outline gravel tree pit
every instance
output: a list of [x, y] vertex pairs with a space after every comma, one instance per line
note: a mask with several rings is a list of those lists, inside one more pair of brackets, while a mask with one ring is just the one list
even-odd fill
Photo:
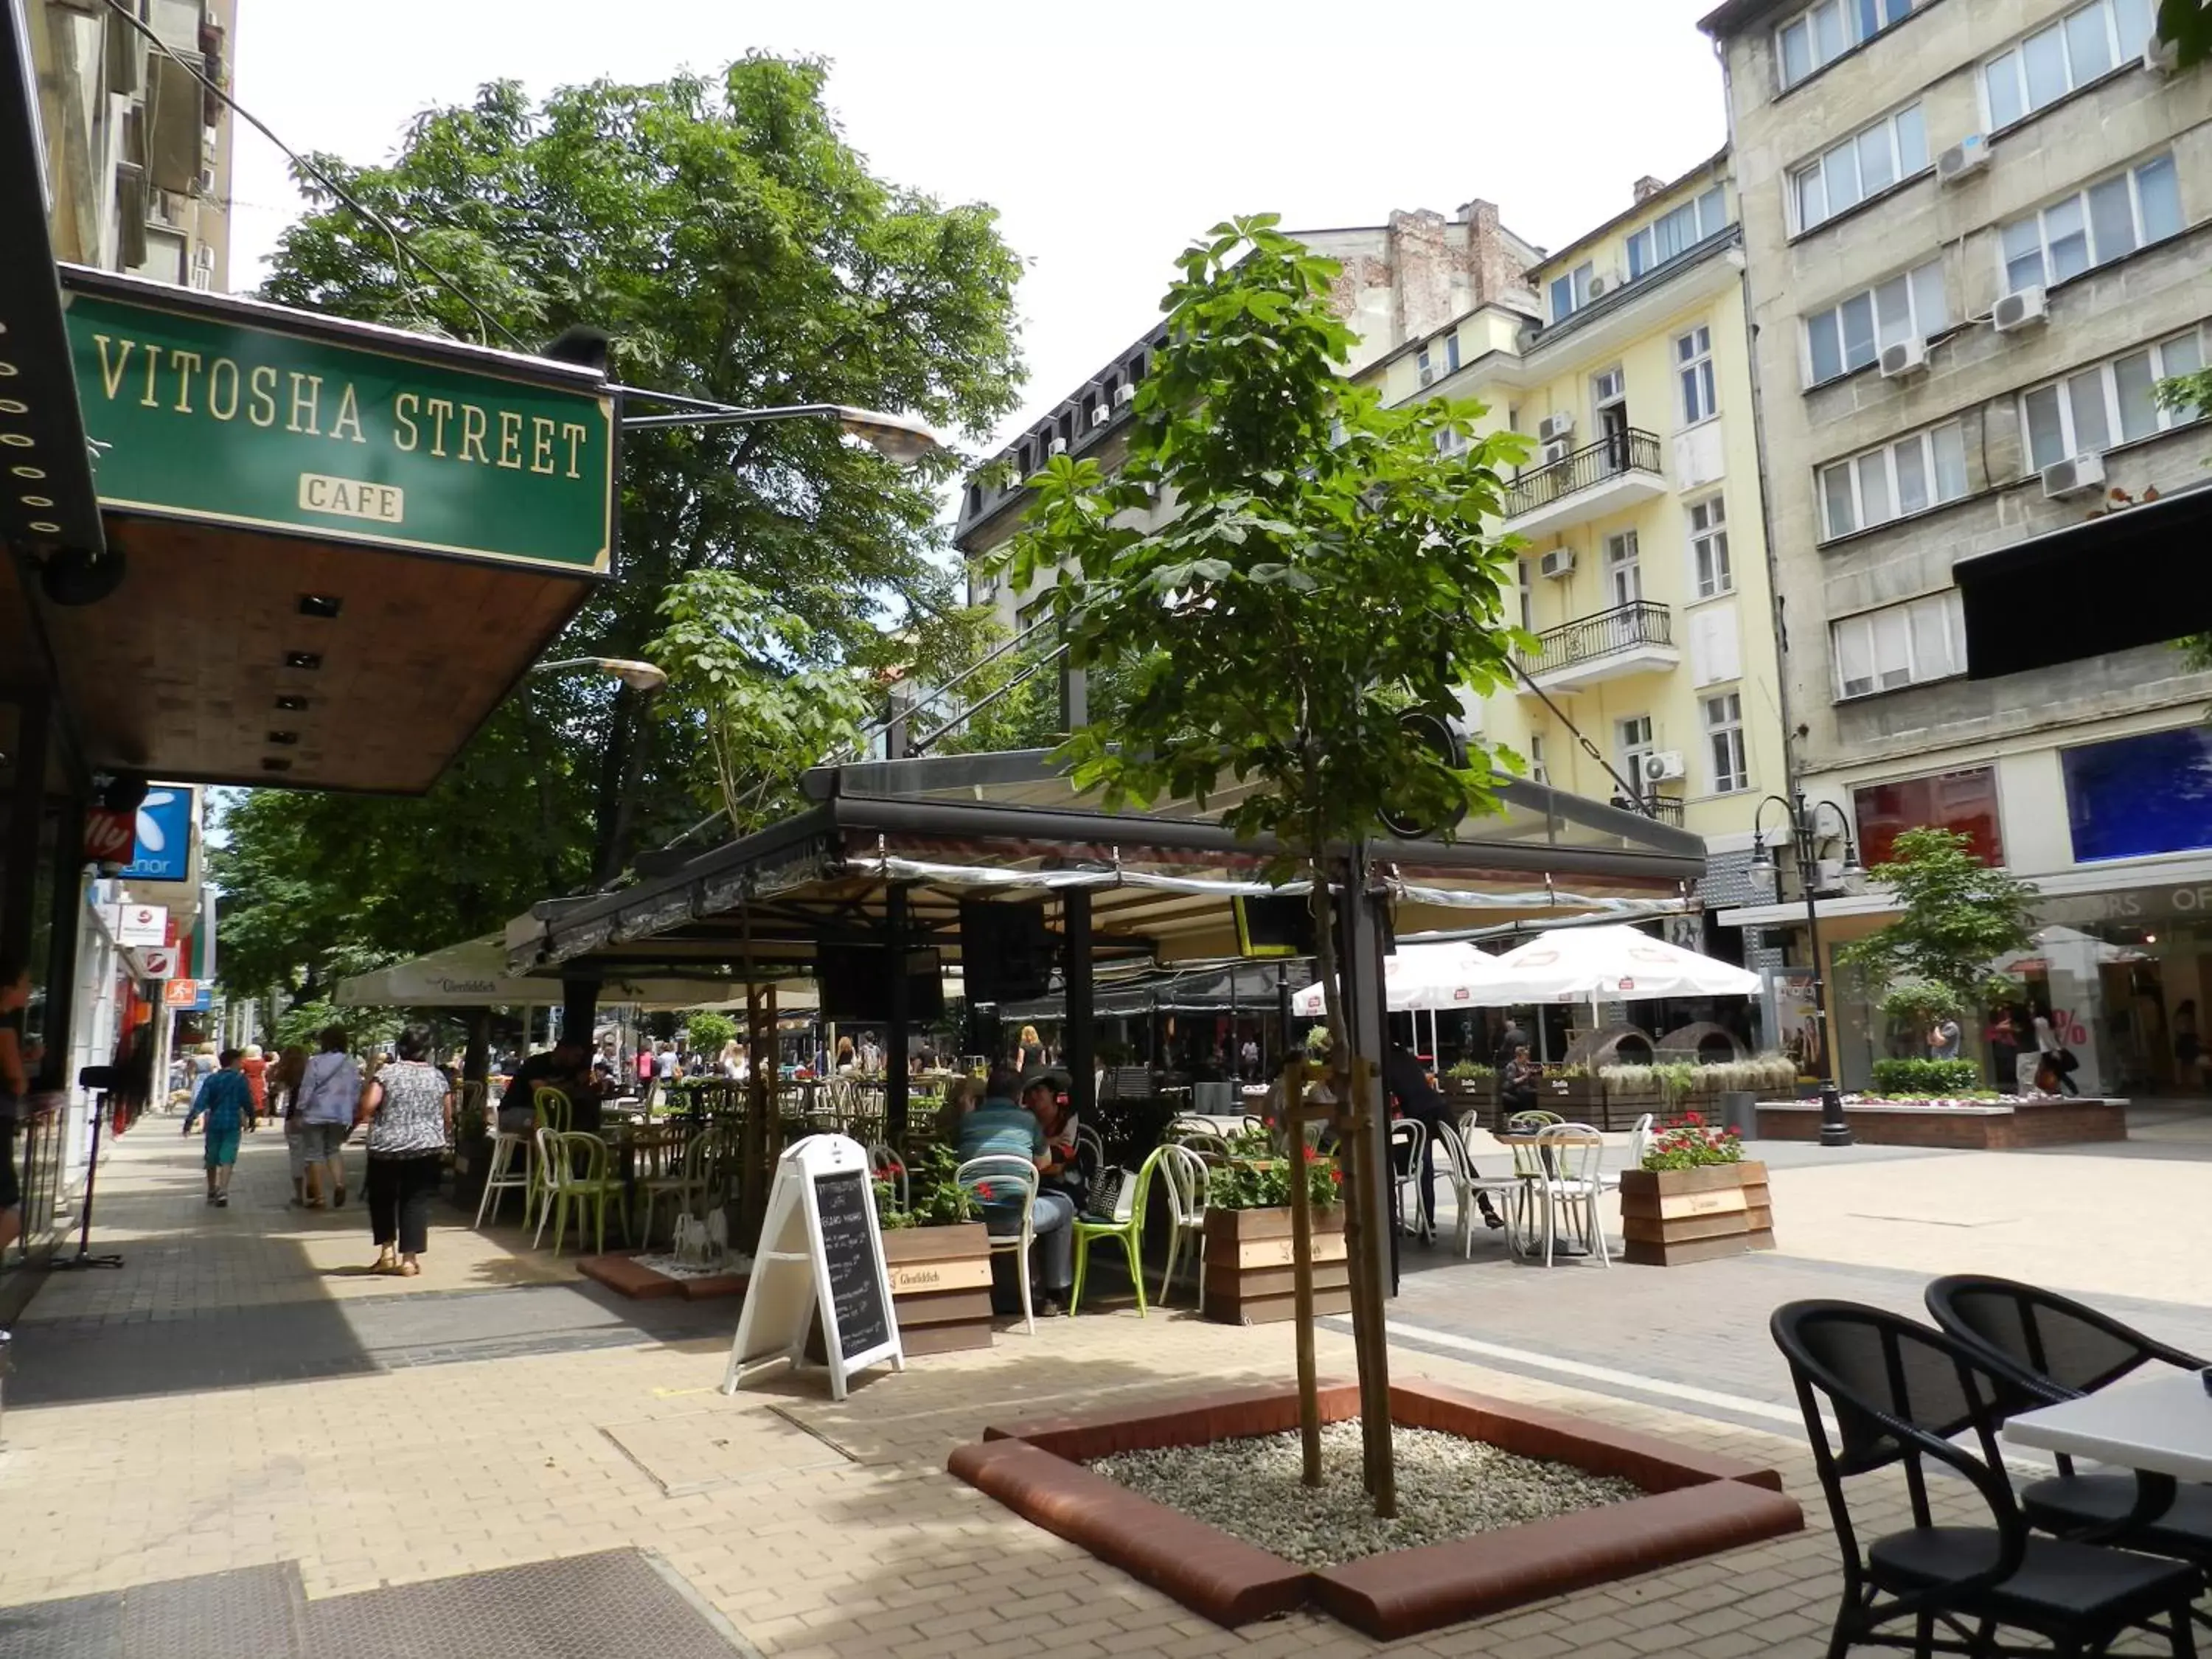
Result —
[[1091, 1462], [1090, 1468], [1131, 1491], [1302, 1566], [1322, 1569], [1384, 1552], [1424, 1547], [1642, 1497], [1642, 1490], [1624, 1478], [1593, 1474], [1568, 1464], [1527, 1457], [1437, 1430], [1394, 1426], [1399, 1516], [1390, 1521], [1376, 1518], [1362, 1482], [1363, 1452], [1359, 1422], [1355, 1419], [1322, 1426], [1323, 1485], [1316, 1490], [1303, 1486], [1300, 1435], [1296, 1431], [1113, 1455]]

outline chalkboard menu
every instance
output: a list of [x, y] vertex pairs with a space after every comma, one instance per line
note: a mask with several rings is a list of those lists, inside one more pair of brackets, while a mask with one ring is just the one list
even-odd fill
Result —
[[858, 1170], [815, 1176], [814, 1188], [822, 1245], [842, 1354], [846, 1359], [884, 1346], [891, 1338], [889, 1315], [881, 1291], [884, 1270], [880, 1259], [880, 1239], [868, 1204], [867, 1173]]
[[[880, 1243], [866, 1149], [848, 1137], [822, 1133], [797, 1141], [779, 1158], [723, 1383], [724, 1392], [733, 1392], [757, 1366], [775, 1362], [825, 1366], [833, 1399], [843, 1400], [850, 1376], [882, 1363], [903, 1370], [900, 1332], [892, 1316], [890, 1285]], [[824, 1333], [835, 1327], [835, 1346], [824, 1343]]]

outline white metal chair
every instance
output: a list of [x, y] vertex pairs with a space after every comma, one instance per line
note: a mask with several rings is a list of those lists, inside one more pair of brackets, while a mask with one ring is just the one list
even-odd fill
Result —
[[1539, 1183], [1542, 1202], [1545, 1265], [1551, 1266], [1563, 1222], [1574, 1227], [1586, 1249], [1609, 1267], [1609, 1255], [1600, 1207], [1605, 1190], [1601, 1178], [1602, 1138], [1593, 1127], [1564, 1122], [1544, 1128], [1538, 1141], [1546, 1175]]
[[1486, 1179], [1479, 1175], [1462, 1136], [1450, 1124], [1439, 1121], [1435, 1139], [1439, 1155], [1437, 1161], [1454, 1193], [1455, 1210], [1455, 1235], [1464, 1259], [1470, 1259], [1479, 1194], [1503, 1201], [1508, 1225], [1508, 1248], [1515, 1248], [1512, 1219], [1515, 1200], [1521, 1194], [1522, 1182], [1510, 1178]]
[[1601, 1177], [1605, 1191], [1618, 1191], [1621, 1182], [1622, 1170], [1640, 1169], [1652, 1135], [1655, 1121], [1653, 1115], [1647, 1113], [1638, 1117], [1629, 1133], [1626, 1160], [1621, 1170], [1607, 1171]]
[[1164, 1142], [1159, 1152], [1158, 1173], [1167, 1186], [1171, 1220], [1168, 1255], [1157, 1301], [1164, 1306], [1170, 1285], [1188, 1240], [1197, 1261], [1197, 1291], [1202, 1306], [1205, 1271], [1204, 1218], [1210, 1170], [1204, 1159], [1185, 1145]]
[[1413, 1223], [1409, 1230], [1426, 1241], [1433, 1237], [1431, 1220], [1420, 1211], [1422, 1159], [1428, 1133], [1419, 1120], [1394, 1119], [1389, 1126], [1389, 1140], [1401, 1225], [1409, 1216]]
[[1164, 1142], [1182, 1145], [1203, 1158], [1227, 1158], [1231, 1153], [1228, 1141], [1205, 1120], [1177, 1119], [1169, 1124], [1164, 1136]]
[[955, 1171], [956, 1181], [988, 1205], [986, 1210], [1002, 1207], [1010, 1192], [1018, 1191], [1020, 1198], [1020, 1224], [1016, 1233], [989, 1236], [989, 1250], [1014, 1252], [1024, 1334], [1035, 1334], [1030, 1269], [1030, 1249], [1034, 1239], [1034, 1206], [1040, 1174], [1031, 1160], [1008, 1154], [979, 1156], [963, 1162]]
[[504, 1131], [496, 1133], [489, 1170], [474, 1225], [480, 1229], [484, 1224], [488, 1207], [495, 1223], [506, 1190], [519, 1190], [522, 1194], [525, 1225], [531, 1221], [533, 1206], [532, 1186], [536, 1176], [535, 1135]]

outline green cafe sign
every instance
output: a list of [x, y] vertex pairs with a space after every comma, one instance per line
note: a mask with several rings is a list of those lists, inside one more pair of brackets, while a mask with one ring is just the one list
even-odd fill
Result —
[[609, 568], [614, 476], [614, 407], [604, 395], [501, 373], [495, 359], [481, 371], [394, 354], [376, 342], [348, 345], [245, 323], [214, 312], [169, 310], [79, 291], [70, 295], [67, 319], [80, 402], [95, 451], [96, 487], [104, 507], [447, 555], [603, 572]]

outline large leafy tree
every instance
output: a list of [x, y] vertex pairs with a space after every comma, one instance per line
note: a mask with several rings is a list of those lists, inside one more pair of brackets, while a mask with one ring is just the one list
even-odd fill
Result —
[[[1220, 818], [1242, 836], [1279, 838], [1276, 877], [1310, 876], [1331, 1026], [1352, 1098], [1373, 1113], [1372, 1088], [1352, 1043], [1334, 974], [1332, 883], [1346, 880], [1341, 852], [1407, 819], [1450, 834], [1467, 817], [1494, 807], [1492, 759], [1478, 741], [1456, 757], [1433, 742], [1437, 724], [1458, 717], [1462, 690], [1484, 695], [1505, 685], [1522, 634], [1507, 621], [1514, 544], [1486, 530], [1501, 513], [1499, 465], [1523, 456], [1526, 443], [1510, 434], [1475, 436], [1474, 404], [1391, 408], [1343, 377], [1355, 336], [1328, 299], [1338, 267], [1277, 230], [1273, 215], [1224, 222], [1184, 253], [1164, 303], [1168, 341], [1137, 392], [1127, 465], [1110, 479], [1094, 461], [1056, 458], [1031, 482], [1037, 499], [1009, 555], [1017, 592], [1041, 578], [1074, 664], [1115, 677], [1119, 708], [1062, 745], [1078, 785], [1102, 787], [1109, 802], [1230, 797]], [[1379, 1394], [1387, 1362], [1380, 1336], [1380, 1217], [1347, 1216], [1368, 1287], [1357, 1300], [1362, 1380]], [[1368, 1474], [1379, 1513], [1394, 1512], [1388, 1412], [1367, 1412]], [[1161, 490], [1177, 504], [1170, 520], [1146, 530], [1142, 508]]]
[[1893, 894], [1900, 912], [1893, 921], [1837, 951], [1840, 960], [1863, 968], [1893, 988], [1890, 1006], [1901, 1012], [1913, 1002], [1896, 991], [1917, 992], [1921, 1014], [1938, 1007], [1975, 1013], [2005, 994], [2005, 981], [1992, 970], [1996, 960], [2029, 946], [2036, 927], [2031, 908], [2039, 894], [2036, 887], [1984, 862], [1966, 835], [1938, 827], [1920, 827], [1899, 834], [1888, 860], [1869, 868], [1869, 876]]
[[[904, 411], [978, 440], [1013, 405], [1018, 379], [1012, 302], [1018, 267], [987, 206], [945, 204], [874, 176], [822, 103], [823, 65], [750, 56], [719, 76], [566, 88], [536, 105], [512, 82], [486, 85], [472, 102], [422, 113], [390, 162], [366, 167], [319, 155], [314, 167], [404, 237], [404, 244], [303, 170], [298, 179], [313, 210], [283, 239], [263, 295], [289, 305], [496, 344], [537, 346], [580, 326], [611, 336], [611, 374], [621, 383], [748, 407], [825, 402]], [[904, 471], [817, 419], [632, 433], [623, 445], [621, 580], [597, 592], [556, 653], [639, 657], [667, 626], [664, 598], [694, 571], [726, 573], [757, 605], [722, 619], [733, 648], [767, 647], [750, 663], [765, 697], [795, 665], [772, 647], [794, 629], [807, 639], [810, 660], [934, 672], [970, 651], [977, 619], [958, 602], [943, 553], [939, 494], [959, 461], [950, 454]], [[409, 897], [424, 876], [481, 861], [485, 907], [512, 908], [619, 861], [614, 803], [634, 775], [636, 833], [657, 842], [698, 816], [695, 794], [713, 773], [696, 703], [592, 684], [560, 691], [535, 684], [501, 712], [425, 801], [255, 808], [238, 815], [229, 881], [274, 867], [313, 890], [337, 931], [299, 933], [293, 966], [349, 939], [412, 951], [466, 933], [483, 914], [471, 899], [441, 911]], [[292, 839], [261, 845], [264, 820]]]

